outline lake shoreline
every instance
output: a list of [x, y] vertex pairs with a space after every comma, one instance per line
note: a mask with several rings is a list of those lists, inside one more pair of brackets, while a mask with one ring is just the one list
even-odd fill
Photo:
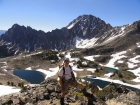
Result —
[[[104, 81], [116, 83], [122, 85], [129, 86], [133, 88], [139, 89], [140, 85], [139, 84], [135, 85], [132, 85], [127, 83], [121, 82], [123, 81], [110, 79], [107, 77], [102, 78], [104, 77], [97, 77], [93, 79], [98, 79]], [[37, 70], [27, 70], [30, 71], [36, 71], [42, 74], [42, 75], [45, 81], [46, 77], [46, 75], [48, 79], [49, 75], [48, 77], [47, 74], [41, 71]], [[14, 70], [12, 71], [17, 71], [15, 70]], [[45, 70], [43, 71], [48, 71], [46, 70]], [[52, 76], [51, 76], [49, 77], [54, 77]], [[113, 67], [113, 69], [114, 69], [114, 68]], [[117, 69], [116, 68], [116, 70], [117, 70]], [[56, 74], [55, 73], [55, 75], [56, 75]], [[85, 76], [86, 76], [86, 75], [85, 74]], [[19, 76], [19, 78], [20, 78], [20, 77]]]

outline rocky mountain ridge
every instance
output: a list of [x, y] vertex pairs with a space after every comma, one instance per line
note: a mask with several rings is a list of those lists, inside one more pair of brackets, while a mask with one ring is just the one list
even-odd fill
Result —
[[[56, 29], [46, 33], [40, 30], [38, 31], [28, 26], [28, 27], [17, 25], [19, 24], [14, 24], [7, 32], [0, 37], [0, 42], [1, 46], [6, 46], [3, 48], [7, 49], [7, 53], [8, 52], [14, 51], [13, 55], [16, 54], [26, 51], [33, 51], [39, 49], [52, 49], [63, 50], [67, 48], [65, 47], [75, 48], [76, 46], [76, 39], [77, 37], [85, 39], [94, 37], [98, 34], [101, 34], [108, 30], [112, 28], [112, 26], [108, 24], [107, 24], [102, 20], [94, 16], [90, 15], [83, 15], [81, 16], [80, 16], [75, 20], [68, 25], [67, 27], [63, 27], [62, 29]], [[72, 28], [72, 24], [74, 24], [73, 26]]]
[[0, 30], [0, 35], [4, 34], [6, 31], [7, 30]]
[[[113, 27], [109, 24], [107, 24], [102, 20], [101, 19], [91, 15], [83, 15], [78, 17], [71, 22], [70, 22], [68, 26], [64, 27], [61, 29], [56, 29], [46, 33], [40, 30], [38, 31], [34, 29], [33, 30], [30, 26], [24, 27], [26, 26], [21, 26], [17, 24], [15, 24], [4, 34], [0, 36], [0, 50], [1, 48], [0, 56], [6, 56], [20, 54], [20, 53], [34, 51], [40, 49], [41, 49], [64, 50], [68, 48], [83, 48], [83, 49], [87, 48], [91, 48], [102, 49], [103, 50], [107, 48], [111, 48], [111, 52], [115, 52], [125, 50], [130, 48], [137, 45], [135, 44], [140, 42], [140, 21], [137, 21], [131, 24], [122, 26], [114, 27]], [[5, 53], [2, 52], [7, 52]]]
[[[130, 90], [126, 88], [121, 86], [117, 86], [116, 84], [112, 83], [105, 87], [101, 90], [94, 91], [97, 86], [93, 83], [87, 85], [89, 89], [88, 91], [94, 94], [94, 98], [85, 98], [79, 89], [75, 88], [69, 88], [69, 92], [65, 97], [65, 104], [68, 105], [110, 105], [114, 104], [125, 105], [138, 105], [140, 104], [140, 100], [139, 97], [136, 92]], [[59, 84], [54, 79], [48, 78], [40, 84], [38, 85], [33, 86], [29, 86], [29, 85], [23, 88], [20, 93], [4, 96], [0, 98], [0, 104], [5, 105], [11, 105], [15, 104], [20, 105], [47, 105], [60, 105], [59, 103], [61, 90]], [[114, 100], [114, 103], [112, 103], [108, 100]]]

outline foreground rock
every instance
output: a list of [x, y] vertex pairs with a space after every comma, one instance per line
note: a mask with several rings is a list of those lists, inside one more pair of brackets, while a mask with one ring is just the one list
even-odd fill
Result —
[[[69, 92], [65, 97], [65, 104], [68, 105], [110, 105], [105, 103], [108, 100], [116, 100], [114, 101], [124, 103], [128, 105], [130, 104], [133, 105], [138, 105], [140, 104], [140, 100], [138, 95], [134, 92], [125, 88], [119, 87], [112, 83], [104, 88], [103, 90], [99, 90], [95, 84], [93, 83], [86, 86], [90, 89], [88, 91], [92, 93], [94, 93], [94, 98], [89, 99], [83, 96], [83, 95], [79, 89], [75, 88], [69, 88]], [[61, 105], [59, 104], [61, 89], [60, 91], [60, 87], [57, 81], [53, 79], [49, 78], [48, 79], [41, 83], [41, 84], [33, 86], [26, 86], [26, 88], [22, 89], [23, 90], [19, 93], [3, 96], [0, 100], [0, 105]], [[96, 92], [94, 91], [95, 89], [96, 91]]]

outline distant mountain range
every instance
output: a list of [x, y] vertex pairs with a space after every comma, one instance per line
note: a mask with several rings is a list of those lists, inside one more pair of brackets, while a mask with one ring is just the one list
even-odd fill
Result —
[[[87, 49], [87, 48], [92, 50], [95, 49], [100, 49], [95, 53], [99, 53], [101, 54], [114, 52], [123, 50], [131, 48], [137, 45], [140, 41], [140, 21], [137, 21], [131, 24], [122, 26], [114, 27], [113, 27], [109, 24], [106, 23], [102, 20], [101, 19], [91, 15], [83, 15], [78, 17], [68, 24], [68, 26], [64, 27], [61, 29], [56, 29], [46, 33], [45, 32], [40, 30], [38, 31], [34, 29], [32, 29], [29, 25], [28, 27], [17, 25], [19, 24], [15, 24], [10, 28], [8, 29], [6, 33], [0, 36], [0, 56], [7, 56], [17, 54], [24, 52], [34, 51], [38, 49], [48, 49], [59, 50], [63, 50], [67, 48], [80, 48]], [[5, 52], [4, 54], [2, 53]]]
[[6, 31], [7, 30], [0, 30], [0, 35], [4, 34]]

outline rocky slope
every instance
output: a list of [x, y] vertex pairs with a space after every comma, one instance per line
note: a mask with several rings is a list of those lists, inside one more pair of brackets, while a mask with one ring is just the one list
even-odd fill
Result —
[[130, 49], [134, 50], [136, 47], [137, 49], [140, 42], [140, 21], [137, 21], [135, 22], [134, 23], [130, 25], [126, 25], [118, 27], [115, 27], [106, 32], [99, 37], [95, 39], [97, 40], [95, 41], [93, 41], [93, 39], [88, 40], [85, 44], [86, 44], [86, 49], [88, 48], [89, 51], [88, 52], [92, 54], [106, 54], [115, 53], [121, 51], [125, 51]]
[[[70, 87], [69, 92], [65, 97], [65, 104], [68, 105], [112, 105], [112, 103], [107, 103], [112, 101], [108, 101], [113, 99], [115, 104], [120, 103], [122, 103], [118, 105], [139, 105], [140, 103], [140, 99], [136, 92], [130, 90], [121, 86], [117, 86], [116, 84], [112, 83], [109, 85], [103, 88], [103, 90], [100, 90], [94, 91], [97, 86], [93, 83], [92, 83], [88, 85], [87, 85], [89, 89], [89, 92], [94, 93], [94, 98], [90, 99], [84, 97], [80, 90], [76, 88], [71, 88]], [[49, 78], [48, 79], [41, 83], [41, 84], [34, 86], [27, 86], [22, 89], [20, 93], [17, 93], [1, 97], [0, 98], [0, 104], [3, 105], [43, 105], [60, 105], [59, 103], [61, 90], [60, 89], [59, 85], [56, 80]]]

